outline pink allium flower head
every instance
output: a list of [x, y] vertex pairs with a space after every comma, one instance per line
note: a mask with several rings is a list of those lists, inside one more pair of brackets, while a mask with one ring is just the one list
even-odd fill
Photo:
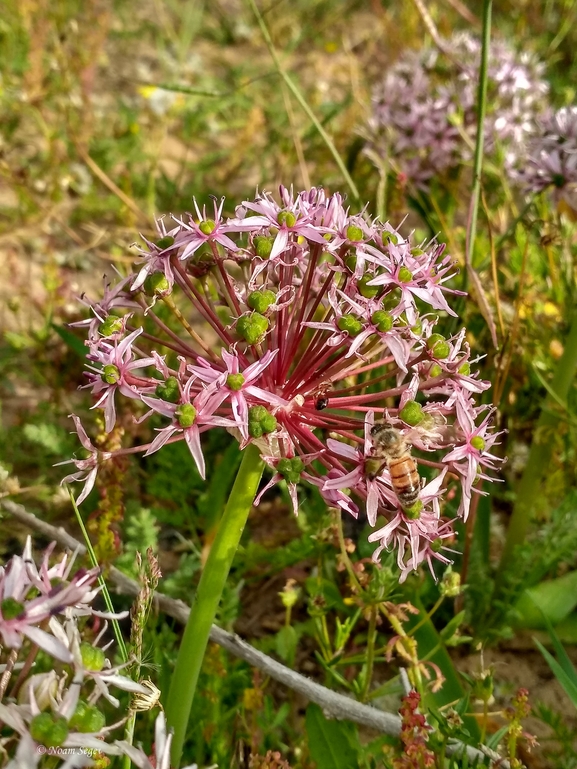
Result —
[[38, 626], [56, 615], [71, 611], [75, 614], [92, 613], [89, 605], [99, 590], [92, 588], [99, 575], [98, 567], [88, 570], [80, 569], [71, 575], [71, 565], [66, 556], [55, 566], [48, 568], [48, 560], [54, 548], [54, 544], [47, 548], [41, 566], [37, 569], [32, 558], [30, 537], [28, 538], [22, 557], [14, 555], [5, 566], [0, 566], [0, 637], [7, 648], [19, 649], [26, 637], [57, 659], [67, 662], [71, 661], [71, 654], [54, 636]]
[[514, 165], [513, 176], [526, 193], [536, 194], [550, 188], [556, 202], [564, 201], [575, 210], [577, 210], [577, 106], [562, 108], [554, 114], [543, 117], [538, 126], [538, 132], [527, 145], [526, 155], [520, 158]]
[[[372, 152], [394, 162], [396, 170], [405, 175], [414, 186], [425, 188], [432, 177], [446, 174], [472, 158], [476, 127], [476, 107], [481, 45], [479, 40], [466, 33], [458, 33], [444, 43], [444, 48], [451, 54], [451, 61], [436, 48], [406, 53], [388, 72], [373, 94], [373, 114], [369, 124]], [[535, 120], [547, 107], [548, 84], [543, 80], [543, 65], [537, 63], [528, 52], [516, 53], [502, 40], [491, 41], [488, 69], [487, 115], [485, 125], [486, 147], [490, 152], [497, 144], [506, 150], [508, 165], [515, 160], [519, 146], [535, 131]]]
[[[402, 578], [422, 562], [449, 561], [439, 550], [452, 533], [451, 522], [440, 517], [448, 478], [458, 479], [463, 491], [459, 516], [466, 517], [480, 468], [493, 468], [498, 460], [489, 451], [497, 438], [473, 400], [489, 386], [474, 372], [464, 331], [448, 338], [441, 333], [443, 320], [452, 314], [454, 264], [438, 242], [413, 243], [390, 225], [371, 220], [364, 211], [351, 212], [339, 194], [329, 196], [320, 188], [296, 193], [281, 187], [279, 203], [267, 192], [237, 207], [234, 218], [223, 218], [224, 203], [215, 204], [214, 221], [198, 209], [148, 248], [162, 250], [162, 264], [155, 262], [144, 284], [131, 277], [122, 284], [129, 317], [115, 326], [115, 335], [89, 339], [90, 385], [97, 407], [104, 410], [106, 430], [112, 430], [121, 398], [127, 407], [138, 400], [149, 409], [140, 422], [155, 412], [168, 420], [148, 443], [114, 453], [155, 452], [168, 443], [184, 439], [200, 474], [205, 474], [201, 435], [208, 430], [224, 427], [237, 437], [241, 447], [256, 443], [273, 476], [263, 491], [281, 480], [287, 484], [296, 514], [299, 505], [298, 490], [303, 482], [317, 487], [327, 504], [357, 517], [364, 508], [379, 550], [396, 550]], [[404, 473], [413, 468], [411, 505], [402, 496], [389, 458], [380, 455], [373, 439], [375, 423], [385, 420], [393, 429], [407, 456]], [[93, 485], [98, 465], [115, 454], [99, 454], [75, 417], [76, 430], [90, 458], [74, 461], [78, 470], [67, 478], [85, 482], [82, 500]], [[157, 314], [154, 300], [168, 303], [183, 327], [169, 326]], [[422, 482], [414, 460], [430, 467], [429, 482]], [[134, 306], [137, 302], [148, 322], [145, 334]], [[163, 280], [169, 273], [174, 281], [169, 285]], [[113, 310], [118, 311], [119, 290]]]

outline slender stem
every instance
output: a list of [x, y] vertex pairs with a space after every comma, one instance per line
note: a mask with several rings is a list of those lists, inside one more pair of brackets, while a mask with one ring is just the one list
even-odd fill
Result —
[[370, 611], [369, 626], [367, 636], [367, 652], [365, 673], [361, 698], [361, 702], [367, 702], [369, 695], [373, 672], [375, 653], [376, 630], [378, 613], [378, 607], [373, 605]]
[[437, 600], [432, 608], [421, 618], [417, 624], [410, 629], [409, 634], [410, 635], [414, 636], [418, 629], [419, 629], [427, 622], [428, 622], [440, 607], [444, 601], [444, 597], [442, 594]]
[[174, 728], [174, 736], [172, 746], [172, 765], [179, 766], [192, 704], [210, 632], [228, 575], [244, 529], [262, 474], [264, 465], [257, 447], [251, 444], [246, 449], [202, 574], [183, 636], [171, 682], [166, 707], [166, 714], [169, 727]]
[[249, 3], [256, 17], [265, 41], [270, 53], [277, 71], [315, 127], [333, 156], [338, 167], [354, 198], [360, 202], [360, 197], [359, 192], [329, 134], [327, 133], [296, 85], [290, 76], [284, 69], [278, 57], [270, 34], [262, 16], [254, 0], [248, 0]]
[[214, 354], [210, 347], [208, 347], [197, 332], [193, 329], [174, 302], [170, 294], [162, 297], [165, 304], [181, 324], [194, 341], [196, 341], [204, 352], [210, 356], [214, 356]]
[[[94, 567], [98, 567], [99, 565], [87, 531], [73, 496], [72, 491], [68, 489], [72, 505], [83, 536], [89, 558]], [[117, 619], [112, 617], [111, 622], [115, 636], [123, 662], [128, 662], [128, 653], [124, 638]], [[102, 594], [108, 612], [114, 615], [114, 609], [111, 597], [107, 586], [103, 576], [99, 575], [98, 582], [102, 589]]]
[[481, 734], [480, 741], [484, 742], [486, 735], [487, 728], [488, 722], [488, 699], [485, 697], [483, 700], [483, 713], [481, 729]]
[[474, 162], [472, 194], [471, 198], [470, 215], [467, 232], [466, 255], [466, 262], [468, 269], [472, 269], [472, 257], [474, 249], [481, 184], [484, 138], [484, 125], [486, 112], [487, 92], [487, 75], [490, 40], [492, 0], [484, 0], [483, 7], [483, 21], [482, 44], [477, 105], [477, 131]]
[[[463, 552], [460, 575], [462, 585], [467, 583], [470, 560], [474, 534], [476, 525], [478, 508], [480, 497], [480, 493], [474, 493], [472, 498], [468, 517], [465, 526], [465, 534]], [[455, 612], [457, 613], [461, 611], [464, 605], [464, 593], [462, 590], [457, 596], [455, 600]], [[482, 487], [483, 482], [481, 478], [474, 486], [480, 492]]]
[[347, 551], [344, 536], [341, 512], [339, 508], [335, 512], [335, 518], [341, 555], [343, 562], [345, 566], [351, 582], [351, 585], [358, 594], [362, 593], [362, 589], [355, 573]]

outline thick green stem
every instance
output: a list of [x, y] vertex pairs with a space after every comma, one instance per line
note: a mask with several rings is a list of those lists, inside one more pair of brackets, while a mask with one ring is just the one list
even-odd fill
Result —
[[246, 449], [201, 577], [181, 643], [170, 686], [166, 708], [168, 726], [174, 729], [171, 756], [173, 766], [179, 767], [192, 704], [210, 632], [227, 578], [236, 552], [262, 475], [264, 464], [256, 446], [251, 444]]
[[562, 417], [559, 411], [555, 411], [555, 403], [565, 403], [577, 371], [577, 311], [575, 311], [565, 346], [550, 387], [550, 394], [546, 397], [535, 429], [527, 463], [517, 491], [516, 501], [509, 524], [505, 546], [500, 567], [501, 573], [506, 569], [515, 547], [524, 541], [535, 505], [539, 497], [542, 481], [551, 461], [555, 443], [551, 439], [551, 435]]

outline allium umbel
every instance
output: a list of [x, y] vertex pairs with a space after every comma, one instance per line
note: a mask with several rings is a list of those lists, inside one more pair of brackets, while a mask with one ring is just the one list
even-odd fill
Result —
[[[449, 563], [442, 546], [452, 538], [452, 520], [440, 516], [447, 485], [462, 487], [457, 516], [466, 519], [477, 482], [500, 461], [490, 452], [497, 436], [489, 430], [491, 408], [475, 405], [475, 398], [490, 386], [473, 370], [464, 330], [447, 338], [438, 331], [442, 320], [455, 315], [448, 301], [458, 292], [448, 286], [455, 269], [442, 244], [432, 242], [414, 245], [390, 225], [369, 220], [364, 212], [352, 214], [338, 193], [330, 196], [318, 188], [294, 194], [281, 186], [279, 204], [266, 192], [238, 207], [234, 218], [223, 219], [223, 202], [208, 213], [195, 205], [196, 214], [158, 223], [159, 239], [147, 242], [136, 271], [120, 291], [107, 289], [111, 301], [92, 304], [99, 324], [88, 322], [88, 384], [105, 416], [106, 430], [113, 430], [120, 400], [139, 402], [147, 408], [144, 419], [156, 412], [167, 420], [149, 443], [138, 448], [149, 455], [168, 443], [184, 439], [201, 476], [206, 475], [201, 434], [216, 427], [226, 427], [244, 447], [255, 443], [273, 474], [267, 487], [284, 479], [297, 513], [299, 483], [314, 484], [328, 504], [357, 517], [361, 508], [374, 528], [369, 540], [379, 542], [376, 557], [384, 549], [396, 551], [402, 579], [423, 561]], [[373, 425], [384, 420], [395, 430], [408, 452], [412, 447], [421, 473], [426, 467], [430, 481], [418, 483], [414, 504], [403, 505], [391, 480], [391, 463], [375, 451]], [[76, 430], [90, 457], [74, 461], [79, 471], [65, 480], [85, 480], [82, 501], [94, 484], [97, 466], [115, 454], [98, 452], [75, 417]], [[122, 295], [128, 312], [118, 314]]]
[[[443, 42], [447, 57], [435, 47], [427, 47], [418, 52], [409, 51], [387, 72], [383, 81], [376, 86], [373, 95], [373, 114], [369, 125], [373, 152], [395, 162], [397, 170], [404, 174], [413, 185], [424, 189], [433, 177], [443, 175], [472, 160], [476, 134], [478, 85], [481, 50], [481, 41], [466, 33], [458, 33]], [[486, 147], [491, 153], [498, 144], [506, 149], [508, 164], [514, 162], [528, 137], [536, 131], [536, 118], [547, 110], [548, 85], [543, 79], [544, 67], [527, 52], [517, 53], [502, 40], [493, 40], [489, 51], [487, 111], [485, 122]]]
[[526, 148], [526, 155], [520, 158], [513, 175], [515, 179], [522, 187], [526, 193], [537, 194], [550, 189], [556, 203], [563, 201], [575, 210], [577, 205], [577, 107], [561, 108], [556, 113], [543, 116], [538, 125], [538, 131]]

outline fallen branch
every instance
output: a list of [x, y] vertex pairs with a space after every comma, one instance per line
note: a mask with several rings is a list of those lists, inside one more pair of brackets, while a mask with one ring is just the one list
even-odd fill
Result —
[[[267, 655], [257, 650], [238, 636], [213, 625], [210, 634], [210, 639], [237, 657], [320, 706], [327, 715], [337, 719], [348, 720], [391, 736], [399, 736], [402, 720], [397, 716], [358, 702], [351, 698], [333, 691], [288, 668]], [[60, 527], [56, 527], [27, 512], [23, 506], [8, 500], [1, 500], [0, 506], [16, 519], [70, 550], [85, 554], [86, 547]], [[459, 741], [453, 741], [447, 748], [447, 754], [466, 753], [470, 761], [488, 758], [497, 762], [500, 769], [510, 769], [510, 764], [495, 752], [484, 746], [479, 749], [468, 746]], [[155, 604], [160, 610], [183, 624], [187, 621], [191, 609], [183, 602], [156, 591]], [[140, 590], [140, 585], [115, 567], [110, 565], [108, 575], [120, 593], [135, 596]]]

